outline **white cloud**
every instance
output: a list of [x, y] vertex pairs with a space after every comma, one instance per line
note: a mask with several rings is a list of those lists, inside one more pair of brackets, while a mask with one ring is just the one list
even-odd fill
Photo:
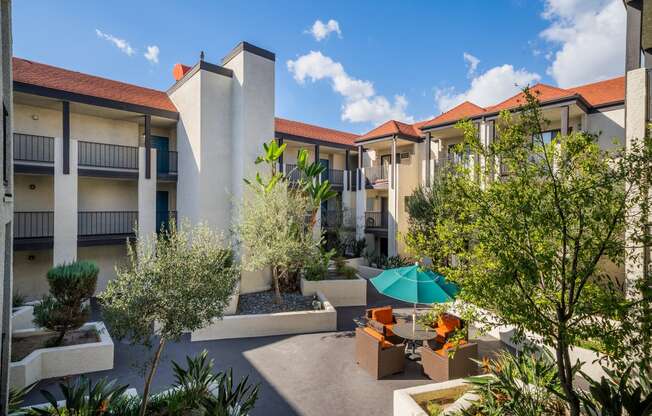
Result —
[[116, 47], [129, 56], [132, 56], [136, 51], [126, 40], [118, 38], [110, 34], [105, 33], [96, 28], [96, 33], [98, 37], [106, 40], [114, 44]]
[[328, 37], [332, 33], [336, 33], [341, 39], [341, 32], [339, 24], [336, 20], [330, 19], [327, 23], [323, 23], [321, 20], [316, 20], [313, 25], [311, 29], [306, 32], [309, 33], [316, 39], [314, 40], [320, 41]]
[[621, 0], [545, 0], [545, 6], [542, 17], [550, 22], [550, 26], [540, 33], [540, 37], [555, 47], [555, 51], [551, 56], [551, 63], [547, 70], [548, 74], [553, 77], [560, 87], [569, 87], [622, 75], [624, 68], [626, 14]]
[[541, 77], [536, 73], [529, 72], [524, 69], [516, 69], [511, 65], [505, 64], [505, 65], [494, 67], [472, 79], [470, 87], [466, 91], [458, 93], [454, 88], [437, 89], [435, 92], [435, 97], [439, 110], [443, 112], [465, 101], [470, 101], [479, 106], [484, 107], [495, 104], [516, 94], [525, 86], [539, 81]]
[[145, 54], [144, 55], [145, 58], [152, 63], [157, 64], [159, 63], [159, 56], [160, 50], [158, 46], [154, 45], [150, 46], [147, 46], [147, 50]]
[[376, 95], [372, 81], [356, 79], [347, 74], [341, 63], [337, 62], [317, 51], [312, 51], [307, 54], [301, 56], [294, 60], [288, 60], [287, 65], [288, 69], [298, 83], [303, 84], [308, 80], [314, 82], [325, 79], [330, 80], [333, 90], [344, 97], [345, 101], [342, 106], [341, 120], [353, 122], [369, 122], [377, 124], [393, 119], [409, 122], [413, 122], [414, 118], [406, 113], [408, 103], [404, 96], [397, 95], [392, 102], [383, 96]]
[[468, 68], [467, 75], [470, 79], [475, 73], [480, 62], [480, 60], [476, 57], [466, 52], [463, 52], [463, 57], [465, 61]]

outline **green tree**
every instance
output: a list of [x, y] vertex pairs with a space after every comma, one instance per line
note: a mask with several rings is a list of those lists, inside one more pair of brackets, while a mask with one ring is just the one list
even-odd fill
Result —
[[40, 303], [34, 307], [34, 323], [40, 327], [45, 327], [58, 333], [58, 337], [49, 344], [55, 346], [61, 345], [67, 332], [81, 327], [88, 319], [90, 315], [90, 306], [86, 303], [95, 293], [99, 271], [95, 263], [87, 261], [77, 261], [71, 263], [63, 264], [50, 269], [47, 274], [47, 278], [49, 286], [49, 294], [43, 297]]
[[243, 202], [238, 230], [239, 237], [244, 246], [243, 261], [244, 269], [248, 271], [257, 271], [267, 268], [271, 270], [276, 303], [281, 303], [280, 281], [288, 279], [291, 273], [299, 269], [312, 256], [318, 255], [320, 242], [314, 238], [311, 227], [307, 224], [306, 218], [312, 207], [312, 202], [301, 193], [294, 190], [287, 181], [283, 180], [270, 189], [253, 188]]
[[183, 332], [200, 329], [216, 318], [220, 318], [232, 295], [240, 272], [234, 262], [233, 250], [205, 225], [191, 226], [185, 223], [178, 229], [173, 221], [168, 229], [158, 234], [155, 245], [146, 239], [138, 240], [136, 248], [128, 246], [129, 264], [117, 270], [117, 278], [111, 281], [100, 297], [103, 308], [103, 315], [113, 335], [119, 339], [129, 337], [130, 343], [151, 346], [153, 341], [158, 337], [158, 344], [151, 360], [144, 388], [140, 414], [145, 415], [150, 386], [166, 341], [178, 341]]
[[[633, 307], [650, 303], [649, 293], [632, 300], [625, 297], [622, 286], [608, 264], [622, 265], [628, 252], [625, 234], [627, 214], [638, 205], [649, 206], [649, 193], [636, 191], [642, 187], [648, 190], [652, 147], [648, 141], [625, 151], [601, 151], [595, 136], [578, 131], [545, 143], [542, 133], [548, 126], [533, 95], [526, 89], [527, 103], [516, 117], [504, 112], [498, 124], [498, 137], [487, 147], [481, 145], [476, 129], [470, 121], [458, 124], [464, 133], [464, 145], [479, 156], [480, 163], [472, 164], [473, 172], [463, 168], [450, 178], [454, 186], [449, 196], [453, 205], [460, 208], [460, 214], [443, 221], [436, 229], [446, 252], [455, 254], [459, 262], [443, 270], [444, 274], [461, 285], [463, 299], [494, 313], [505, 322], [516, 326], [520, 336], [527, 330], [541, 335], [543, 343], [555, 352], [557, 370], [563, 394], [574, 416], [580, 413], [579, 395], [573, 383], [575, 363], [570, 359], [570, 347], [584, 339], [597, 338], [603, 340], [612, 360], [626, 360], [633, 339], [642, 334], [624, 334], [621, 329]], [[507, 174], [497, 179], [498, 163], [502, 163]]]

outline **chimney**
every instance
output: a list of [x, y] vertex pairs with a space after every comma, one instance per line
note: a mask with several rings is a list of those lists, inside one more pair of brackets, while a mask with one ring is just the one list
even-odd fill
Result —
[[176, 82], [183, 78], [188, 71], [190, 71], [191, 67], [189, 66], [178, 63], [176, 63], [173, 68], [173, 76]]

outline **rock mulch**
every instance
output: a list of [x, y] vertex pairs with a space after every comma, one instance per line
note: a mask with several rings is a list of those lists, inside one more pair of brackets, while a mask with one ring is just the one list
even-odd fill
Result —
[[284, 312], [313, 310], [312, 302], [313, 296], [302, 296], [300, 292], [290, 293], [282, 293], [281, 295], [283, 300], [282, 304], [278, 304], [274, 303], [274, 291], [266, 291], [239, 295], [239, 299], [238, 314], [242, 315], [249, 314], [260, 314]]

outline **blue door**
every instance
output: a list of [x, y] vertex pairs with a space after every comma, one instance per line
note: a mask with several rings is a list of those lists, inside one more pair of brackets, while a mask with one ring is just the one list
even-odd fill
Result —
[[168, 204], [168, 191], [156, 191], [156, 216], [157, 232], [160, 232], [163, 228], [163, 230], [167, 230], [169, 217]]
[[169, 172], [169, 145], [168, 138], [164, 137], [156, 136], [152, 136], [152, 147], [157, 150], [157, 173], [168, 174]]
[[325, 169], [321, 176], [322, 181], [325, 180], [330, 180], [329, 175], [329, 169], [330, 165], [329, 164], [329, 160], [325, 159], [320, 159], [320, 164], [325, 167]]

